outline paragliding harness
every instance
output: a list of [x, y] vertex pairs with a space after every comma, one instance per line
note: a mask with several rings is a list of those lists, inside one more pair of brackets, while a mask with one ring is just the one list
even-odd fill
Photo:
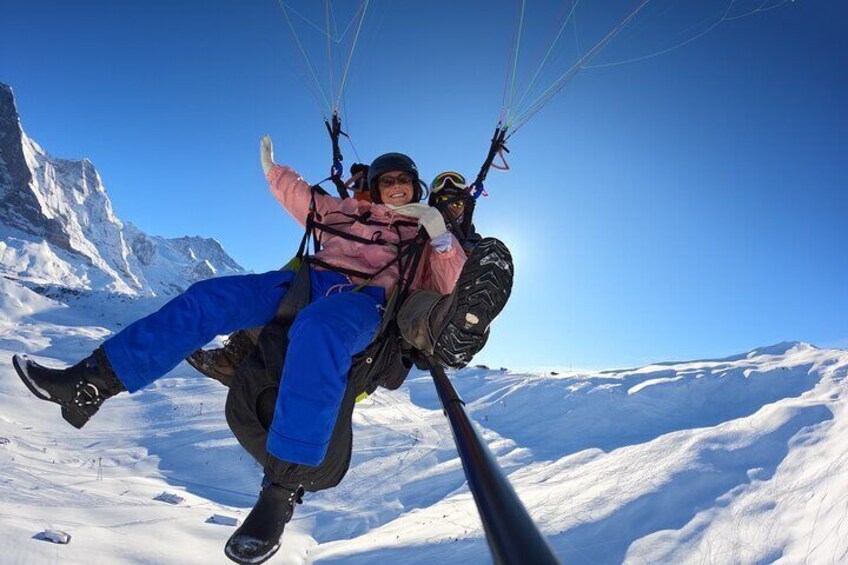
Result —
[[[309, 213], [306, 220], [305, 232], [296, 255], [289, 264], [296, 270], [296, 278], [302, 277], [308, 280], [311, 265], [363, 280], [353, 291], [358, 291], [382, 273], [396, 264], [399, 272], [398, 282], [387, 300], [380, 326], [372, 343], [354, 359], [350, 377], [356, 379], [358, 395], [371, 393], [379, 386], [393, 390], [400, 387], [412, 364], [401, 362], [403, 343], [396, 321], [397, 311], [408, 295], [422, 256], [426, 237], [422, 231], [417, 231], [415, 237], [403, 239], [401, 232], [402, 227], [418, 228], [418, 223], [409, 221], [396, 221], [391, 224], [371, 219], [370, 210], [358, 216], [340, 212], [332, 212], [322, 217], [315, 208], [315, 187], [313, 186]], [[392, 246], [398, 248], [395, 257], [375, 272], [369, 273], [341, 267], [329, 263], [308, 252], [309, 241], [315, 251], [321, 248], [321, 236], [323, 232], [364, 245]], [[396, 244], [379, 237], [368, 239], [348, 233], [339, 227], [353, 224], [360, 223], [394, 229], [397, 236]], [[298, 298], [299, 309], [309, 302], [309, 295]], [[342, 217], [342, 221], [331, 223], [325, 222], [332, 215]], [[283, 300], [285, 304], [291, 290]], [[361, 361], [364, 367], [358, 367]]]
[[[340, 212], [333, 212], [322, 216], [315, 207], [315, 193], [322, 193], [318, 184], [311, 187], [311, 201], [304, 234], [296, 254], [284, 268], [295, 273], [289, 288], [279, 305], [274, 319], [261, 330], [257, 345], [238, 368], [227, 398], [226, 415], [228, 423], [239, 442], [265, 469], [266, 475], [283, 484], [301, 484], [308, 492], [334, 487], [345, 474], [350, 463], [352, 440], [352, 413], [356, 400], [372, 393], [379, 386], [394, 390], [403, 383], [412, 366], [408, 356], [412, 349], [403, 341], [395, 318], [399, 307], [408, 294], [424, 250], [425, 238], [421, 232], [406, 240], [401, 238], [401, 227], [418, 227], [416, 222], [401, 221], [390, 224], [370, 219], [370, 211], [357, 216]], [[310, 269], [315, 266], [364, 280], [354, 291], [358, 291], [380, 274], [396, 263], [399, 271], [398, 283], [388, 298], [381, 323], [374, 339], [364, 350], [353, 358], [346, 389], [325, 458], [316, 468], [285, 462], [269, 456], [266, 450], [267, 435], [273, 415], [288, 344], [288, 330], [299, 312], [311, 302]], [[339, 267], [317, 258], [309, 252], [310, 245], [315, 252], [321, 248], [321, 236], [324, 232], [365, 245], [397, 245], [396, 256], [373, 274]], [[366, 239], [348, 233], [341, 228], [357, 222], [395, 229], [399, 243], [394, 244], [380, 238]], [[341, 216], [340, 221], [329, 222], [330, 215]]]

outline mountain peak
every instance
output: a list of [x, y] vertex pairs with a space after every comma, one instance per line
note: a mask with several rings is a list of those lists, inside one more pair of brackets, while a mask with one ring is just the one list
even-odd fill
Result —
[[13, 116], [18, 117], [13, 90], [10, 85], [0, 82], [0, 121], [6, 116], [15, 115]]
[[0, 221], [24, 231], [36, 232], [47, 237], [55, 232], [54, 227], [44, 220], [40, 205], [36, 196], [29, 188], [33, 181], [32, 171], [27, 161], [26, 151], [27, 139], [23, 132], [12, 89], [7, 85], [0, 83]]
[[[11, 278], [65, 287], [143, 295], [174, 294], [180, 292], [192, 283], [217, 274], [232, 274], [245, 271], [212, 239], [196, 237], [173, 240], [147, 235], [136, 227], [126, 225], [115, 215], [103, 182], [91, 159], [71, 160], [52, 157], [24, 133], [11, 88], [0, 82], [0, 225], [11, 228], [13, 235], [4, 238], [7, 252], [0, 266], [0, 273]], [[46, 242], [50, 248], [46, 251], [41, 244]]]

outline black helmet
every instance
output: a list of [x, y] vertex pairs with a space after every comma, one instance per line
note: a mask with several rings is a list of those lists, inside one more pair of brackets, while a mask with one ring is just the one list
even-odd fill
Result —
[[372, 201], [376, 203], [381, 203], [380, 192], [376, 182], [379, 176], [387, 172], [394, 171], [400, 171], [408, 173], [413, 176], [413, 196], [412, 201], [417, 202], [421, 200], [422, 196], [421, 182], [419, 178], [417, 166], [411, 158], [404, 154], [400, 153], [387, 153], [377, 157], [371, 164], [368, 170], [367, 181]]

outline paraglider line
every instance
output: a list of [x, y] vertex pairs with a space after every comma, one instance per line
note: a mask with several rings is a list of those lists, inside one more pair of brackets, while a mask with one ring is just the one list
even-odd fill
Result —
[[507, 125], [511, 126], [513, 136], [521, 127], [559, 92], [579, 71], [583, 69], [585, 64], [590, 61], [604, 49], [651, 0], [642, 0], [630, 13], [613, 28], [592, 48], [536, 99], [529, 109]]
[[338, 38], [338, 26], [336, 18], [334, 13], [331, 8], [330, 13], [332, 19], [333, 27], [334, 38]]
[[501, 111], [499, 122], [504, 122], [507, 118], [507, 114], [509, 109], [507, 103], [509, 87], [510, 73], [513, 59], [517, 57], [516, 52], [518, 48], [519, 27], [516, 25], [513, 35], [505, 72], [502, 96]]
[[671, 52], [677, 49], [681, 48], [711, 32], [723, 23], [749, 17], [757, 13], [770, 11], [782, 6], [791, 0], [782, 0], [772, 6], [764, 7], [770, 0], [766, 0], [756, 8], [747, 12], [733, 16], [728, 16], [736, 0], [731, 0], [724, 12], [717, 21], [713, 22], [708, 28], [689, 38], [679, 43], [664, 49], [645, 55], [614, 62], [587, 65], [583, 68], [589, 69], [614, 67], [642, 61]]
[[[350, 135], [346, 135], [349, 144], [354, 152], [357, 162], [361, 162], [361, 159]], [[346, 110], [347, 105], [346, 102], [346, 98], [343, 93], [343, 102], [341, 106], [344, 115], [345, 123], [349, 123], [349, 122]]]
[[279, 3], [309, 25], [309, 26], [313, 28], [322, 34], [326, 34], [325, 30], [320, 27], [304, 16], [299, 12], [281, 0], [278, 0]]
[[765, 7], [769, 2], [771, 0], [766, 0], [756, 8], [748, 12], [734, 16], [724, 18], [725, 21], [731, 21], [744, 18], [755, 14], [761, 12], [767, 12], [780, 7], [791, 0], [782, 0], [774, 5], [773, 6]]
[[286, 9], [295, 15], [311, 27], [323, 35], [329, 35], [333, 42], [337, 44], [342, 42], [359, 14], [360, 7], [346, 27], [344, 32], [339, 37], [337, 25], [334, 25], [335, 34], [330, 34], [305, 16], [286, 3], [278, 0], [285, 5]]
[[327, 35], [327, 46], [328, 68], [329, 90], [331, 98], [334, 92], [333, 75], [333, 68], [332, 45], [330, 33], [330, 0], [325, 0], [325, 16]]
[[359, 22], [348, 57], [344, 70], [339, 88], [339, 91], [335, 106], [333, 108], [334, 112], [337, 108], [345, 86], [353, 55], [355, 51], [368, 7], [370, 0], [365, 0]]
[[326, 95], [322, 89], [314, 68], [303, 46], [287, 12], [286, 6], [282, 0], [278, 0], [278, 3], [293, 34], [297, 45], [315, 82], [321, 96], [328, 109], [333, 110]]
[[531, 80], [527, 88], [516, 106], [516, 113], [518, 113], [524, 101], [530, 93], [541, 72], [547, 63], [550, 56], [568, 24], [571, 20], [575, 13], [577, 8], [582, 0], [577, 0], [573, 5], [562, 24], [556, 36]]
[[283, 63], [289, 67], [297, 78], [311, 95], [317, 107], [319, 113], [326, 117], [325, 114], [325, 108], [322, 104], [322, 102], [318, 92], [315, 87], [304, 75], [303, 70], [296, 65], [292, 64], [290, 57], [280, 57]]
[[524, 19], [526, 3], [526, 0], [522, 0], [522, 4], [519, 21], [517, 38], [512, 67], [512, 75], [507, 106], [508, 111], [511, 109], [514, 96], [515, 85], [518, 63]]
[[685, 46], [699, 39], [712, 31], [721, 24], [724, 20], [721, 18], [711, 24], [704, 30], [689, 38], [679, 43], [664, 49], [646, 55], [609, 63], [602, 63], [583, 66], [586, 69], [593, 69], [614, 67], [646, 60], [669, 53]]
[[352, 28], [353, 24], [359, 16], [364, 6], [364, 2], [363, 2], [354, 14], [350, 21], [347, 25], [343, 33], [338, 38], [336, 41], [337, 44], [341, 43], [347, 35], [351, 28]]

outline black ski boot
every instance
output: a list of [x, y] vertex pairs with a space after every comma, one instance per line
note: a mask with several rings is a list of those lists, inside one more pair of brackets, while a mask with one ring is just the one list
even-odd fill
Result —
[[448, 367], [462, 368], [482, 349], [488, 338], [489, 325], [505, 306], [511, 291], [513, 280], [513, 266], [511, 254], [504, 243], [494, 238], [484, 238], [476, 245], [463, 267], [453, 293], [437, 309], [443, 312], [445, 323], [434, 344], [434, 355], [439, 362]]
[[98, 348], [90, 356], [71, 367], [64, 369], [53, 369], [42, 366], [31, 360], [25, 355], [13, 355], [13, 365], [20, 378], [33, 394], [41, 399], [56, 403], [60, 406], [63, 418], [79, 430], [96, 413], [104, 400], [126, 390], [115, 374], [102, 348]]
[[257, 501], [242, 525], [230, 537], [225, 547], [225, 554], [231, 560], [241, 564], [258, 564], [264, 562], [275, 554], [280, 547], [282, 535], [286, 524], [291, 520], [295, 504], [301, 504], [304, 491], [301, 486], [291, 487], [271, 482], [266, 478]]

